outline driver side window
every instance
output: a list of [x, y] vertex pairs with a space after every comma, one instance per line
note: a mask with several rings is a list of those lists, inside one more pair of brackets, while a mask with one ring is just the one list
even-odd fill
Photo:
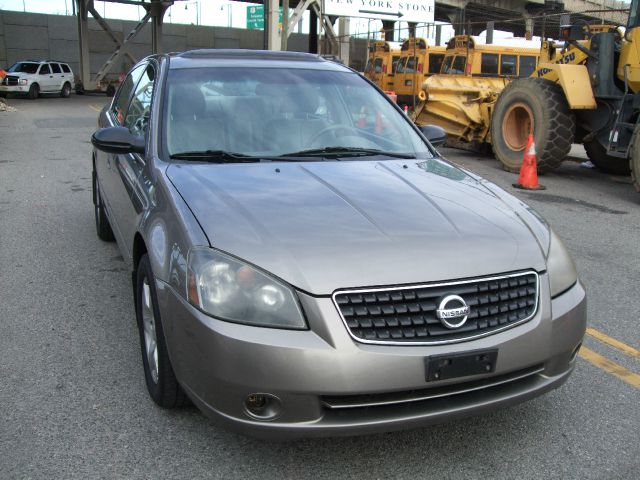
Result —
[[136, 87], [128, 107], [123, 125], [131, 131], [131, 133], [137, 136], [144, 136], [147, 130], [150, 114], [151, 105], [154, 87], [155, 73], [155, 69], [150, 63], [145, 69]]
[[144, 70], [146, 65], [140, 65], [129, 74], [119, 88], [116, 98], [112, 104], [111, 109], [115, 122], [119, 125], [123, 125], [124, 123], [127, 106], [133, 89]]

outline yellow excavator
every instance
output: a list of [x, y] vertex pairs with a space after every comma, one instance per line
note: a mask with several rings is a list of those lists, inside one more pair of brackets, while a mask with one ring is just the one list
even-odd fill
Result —
[[[594, 25], [580, 24], [561, 27], [564, 44], [562, 49], [556, 48], [553, 42], [544, 42], [537, 68], [530, 77], [512, 80], [496, 95], [497, 99], [484, 105], [491, 123], [485, 141], [490, 143], [495, 154], [506, 170], [517, 172], [521, 165], [523, 153], [529, 133], [534, 134], [538, 162], [543, 172], [558, 167], [570, 150], [572, 143], [582, 143], [591, 161], [602, 171], [617, 174], [631, 173], [634, 187], [640, 191], [640, 0], [632, 0], [627, 24], [624, 30], [612, 25]], [[427, 101], [424, 108], [429, 111], [428, 88], [426, 92]]]

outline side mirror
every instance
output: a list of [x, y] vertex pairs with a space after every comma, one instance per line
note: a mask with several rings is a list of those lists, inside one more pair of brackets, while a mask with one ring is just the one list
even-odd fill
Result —
[[438, 147], [443, 145], [446, 139], [446, 133], [444, 129], [438, 126], [434, 125], [426, 125], [418, 127], [423, 134], [429, 141], [433, 147]]
[[145, 147], [145, 138], [133, 135], [126, 127], [110, 127], [97, 130], [92, 136], [91, 141], [94, 147], [102, 151], [115, 154], [138, 153], [144, 153]]

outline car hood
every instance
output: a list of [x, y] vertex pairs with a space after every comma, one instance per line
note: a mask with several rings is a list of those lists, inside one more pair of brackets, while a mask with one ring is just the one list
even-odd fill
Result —
[[342, 288], [420, 283], [472, 277], [528, 269], [544, 270], [545, 260], [538, 242], [520, 216], [479, 180], [443, 161], [433, 159], [424, 161], [343, 161], [283, 163], [227, 164], [171, 164], [166, 174], [190, 207], [214, 247], [243, 259], [279, 277], [295, 287], [313, 294], [325, 295]]

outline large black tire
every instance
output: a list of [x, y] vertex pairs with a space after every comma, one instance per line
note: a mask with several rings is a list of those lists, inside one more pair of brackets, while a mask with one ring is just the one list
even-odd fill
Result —
[[521, 165], [528, 135], [533, 129], [537, 163], [539, 173], [545, 173], [558, 167], [569, 152], [574, 139], [575, 129], [575, 118], [571, 112], [561, 87], [549, 80], [538, 78], [526, 78], [515, 80], [505, 87], [499, 96], [492, 114], [491, 127], [492, 148], [496, 157], [502, 164], [504, 169], [511, 172], [519, 172]]
[[65, 82], [62, 88], [60, 93], [60, 97], [65, 98], [69, 98], [71, 91], [71, 85], [69, 82]]
[[629, 167], [633, 186], [634, 186], [637, 192], [640, 192], [640, 126], [637, 126], [633, 134], [630, 150]]
[[111, 85], [108, 85], [106, 89], [106, 93], [107, 97], [113, 97], [115, 94], [116, 89], [115, 89], [114, 85], [110, 84]]
[[108, 242], [114, 241], [115, 239], [113, 232], [101, 201], [101, 197], [98, 185], [96, 172], [94, 168], [92, 178], [94, 212], [96, 229], [97, 236], [102, 240]]
[[[187, 397], [177, 380], [168, 355], [157, 298], [155, 286], [155, 280], [147, 254], [143, 254], [138, 265], [136, 277], [136, 316], [139, 329], [144, 372], [147, 387], [149, 394], [155, 403], [161, 407], [166, 409], [182, 407], [188, 403]], [[155, 371], [151, 369], [148, 350], [151, 344], [145, 338], [145, 327], [148, 335], [150, 331], [155, 339], [155, 347], [154, 354], [152, 354]], [[146, 321], [143, 315], [146, 306], [151, 307], [146, 310]]]
[[28, 94], [28, 98], [33, 100], [34, 99], [38, 98], [40, 91], [39, 85], [37, 83], [33, 83], [29, 89]]
[[583, 144], [588, 157], [595, 166], [602, 172], [617, 175], [630, 175], [630, 168], [628, 159], [626, 158], [615, 157], [607, 155], [606, 150], [599, 142], [593, 140]]

